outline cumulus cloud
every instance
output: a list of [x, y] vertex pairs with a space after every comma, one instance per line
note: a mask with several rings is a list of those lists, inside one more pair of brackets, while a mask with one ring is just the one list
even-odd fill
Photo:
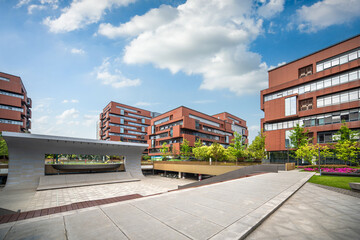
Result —
[[216, 101], [214, 100], [197, 100], [193, 101], [193, 103], [198, 104], [206, 104], [213, 103]]
[[79, 122], [74, 120], [79, 117], [79, 111], [74, 108], [72, 108], [67, 110], [66, 110], [59, 115], [56, 116], [57, 122], [55, 123], [60, 124], [79, 124]]
[[161, 26], [165, 22], [169, 22], [175, 19], [178, 13], [177, 9], [167, 5], [163, 5], [156, 9], [153, 9], [141, 16], [136, 15], [136, 16], [132, 18], [129, 22], [119, 25], [121, 26], [115, 27], [110, 24], [100, 24], [99, 28], [98, 33], [105, 36], [109, 38], [113, 38], [125, 36], [135, 36], [145, 31], [151, 30], [155, 30], [156, 28]]
[[284, 10], [284, 6], [285, 0], [263, 0], [259, 2], [263, 3], [262, 4], [258, 9], [258, 14], [263, 17], [268, 19], [283, 11]]
[[57, 18], [52, 18], [48, 17], [44, 19], [43, 23], [48, 26], [50, 31], [56, 33], [68, 32], [83, 28], [88, 25], [94, 23], [98, 22], [102, 17], [107, 9], [111, 9], [115, 7], [126, 6], [131, 3], [136, 1], [134, 0], [100, 0], [102, 1], [94, 0], [73, 0], [69, 7], [62, 9], [62, 14]]
[[81, 55], [85, 54], [85, 51], [82, 49], [73, 48], [69, 51], [73, 54]]
[[15, 7], [18, 8], [19, 8], [30, 3], [31, 0], [20, 0]]
[[[20, 0], [15, 7], [18, 8], [22, 7], [27, 5], [28, 14], [34, 14], [32, 13], [36, 10], [44, 10], [49, 8], [56, 9], [58, 8], [58, 0], [39, 0], [35, 2], [30, 0]], [[30, 4], [31, 1], [34, 4]]]
[[295, 20], [290, 24], [297, 24], [300, 31], [307, 32], [315, 32], [333, 25], [338, 25], [342, 24], [347, 23], [355, 19], [360, 17], [360, 0], [322, 0], [324, 1], [319, 1], [310, 6], [303, 6], [299, 9], [298, 9], [294, 18]]
[[[123, 59], [127, 64], [150, 63], [161, 69], [169, 69], [173, 74], [182, 71], [189, 75], [200, 74], [204, 78], [199, 88], [208, 90], [221, 89], [228, 89], [239, 95], [254, 92], [267, 86], [267, 65], [263, 62], [260, 55], [249, 50], [250, 43], [256, 39], [263, 30], [261, 16], [252, 14], [254, 9], [253, 1], [249, 0], [240, 1], [230, 0], [190, 0], [177, 7], [163, 6], [152, 10], [141, 16], [136, 16], [128, 22], [116, 27], [109, 24], [101, 25], [98, 33], [111, 38], [122, 36], [133, 36], [130, 43], [126, 46]], [[264, 6], [273, 2], [263, 2]], [[271, 13], [266, 15], [270, 17]]]
[[140, 79], [132, 79], [126, 78], [118, 68], [114, 67], [114, 65], [116, 65], [117, 60], [111, 64], [110, 62], [110, 58], [107, 58], [103, 60], [102, 65], [98, 67], [95, 69], [96, 77], [99, 80], [105, 85], [109, 85], [115, 88], [119, 88], [135, 86], [139, 86], [141, 83]]

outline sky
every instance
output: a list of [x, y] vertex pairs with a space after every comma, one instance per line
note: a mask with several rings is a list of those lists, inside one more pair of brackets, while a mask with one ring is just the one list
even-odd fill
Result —
[[321, 1], [291, 0], [237, 0], [76, 0], [0, 0], [0, 71], [21, 77], [33, 104], [31, 133], [86, 138], [96, 138], [96, 122], [104, 107], [111, 101], [118, 102], [156, 112], [165, 112], [180, 106], [185, 106], [211, 115], [226, 111], [247, 121], [250, 143], [260, 131], [260, 120], [263, 116], [260, 106], [260, 90], [268, 88], [268, 70], [307, 55], [360, 33], [360, 0], [325, 0]]

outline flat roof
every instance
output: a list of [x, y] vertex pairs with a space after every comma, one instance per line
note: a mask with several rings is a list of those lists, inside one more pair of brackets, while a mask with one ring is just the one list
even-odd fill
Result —
[[356, 35], [352, 37], [346, 39], [340, 42], [336, 43], [324, 48], [309, 54], [292, 61], [291, 61], [280, 66], [274, 68], [270, 70], [267, 71], [270, 72], [276, 69], [283, 67], [299, 60], [315, 54], [330, 48], [343, 43], [350, 40], [360, 36], [360, 34], [359, 34], [357, 35]]
[[112, 141], [100, 140], [92, 139], [80, 138], [66, 137], [50, 135], [45, 135], [35, 134], [25, 133], [9, 132], [3, 131], [2, 134], [3, 137], [19, 138], [23, 139], [32, 140], [48, 140], [66, 142], [72, 142], [92, 144], [98, 144], [111, 146], [123, 146], [144, 147], [148, 147], [148, 144], [135, 143], [129, 142], [124, 142]]

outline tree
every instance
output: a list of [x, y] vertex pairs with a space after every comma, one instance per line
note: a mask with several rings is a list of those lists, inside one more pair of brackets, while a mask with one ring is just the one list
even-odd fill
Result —
[[192, 154], [191, 147], [189, 145], [189, 141], [184, 138], [183, 141], [183, 142], [180, 146], [180, 153], [181, 157], [186, 158], [184, 159], [188, 159], [191, 155]]
[[255, 137], [255, 138], [251, 144], [248, 148], [249, 151], [254, 159], [260, 160], [264, 159], [266, 155], [265, 146], [265, 136], [263, 132], [259, 132], [259, 135]]
[[349, 140], [342, 140], [344, 141], [340, 141], [335, 145], [336, 157], [344, 161], [345, 162], [356, 163], [354, 164], [358, 165], [358, 161], [357, 157], [359, 153], [359, 148], [360, 146], [358, 142], [353, 142]]
[[[289, 146], [296, 151], [297, 150], [301, 147], [304, 146], [309, 143], [309, 139], [310, 140], [308, 136], [309, 132], [309, 130], [305, 131], [305, 129], [298, 124], [297, 124], [294, 129], [290, 131], [291, 135], [289, 136], [290, 140]], [[295, 156], [297, 160], [297, 165], [299, 164], [298, 161], [299, 159], [295, 152]]]
[[198, 138], [195, 142], [194, 147], [195, 145], [195, 149], [196, 148], [203, 146], [202, 141], [199, 139]]
[[297, 159], [302, 159], [310, 163], [311, 164], [313, 164], [313, 159], [316, 158], [317, 154], [317, 149], [313, 147], [315, 146], [309, 144], [305, 144], [305, 145], [298, 146], [300, 147], [295, 151], [295, 155]]
[[231, 146], [227, 148], [227, 152], [235, 157], [236, 163], [237, 165], [237, 161], [241, 159], [244, 159], [246, 156], [245, 150], [246, 146], [244, 143], [242, 135], [241, 135], [236, 132], [234, 132], [234, 139], [232, 139], [232, 142], [234, 142], [229, 145]]
[[165, 146], [168, 145], [164, 142], [161, 149], [160, 148], [160, 152], [161, 152], [163, 157], [162, 159], [163, 161], [167, 160], [168, 157], [170, 153], [169, 151], [169, 147]]
[[6, 142], [1, 136], [0, 134], [0, 156], [3, 158], [8, 158], [8, 148]]
[[208, 153], [209, 157], [214, 158], [216, 162], [225, 158], [226, 157], [225, 152], [225, 148], [223, 146], [216, 142], [215, 142], [209, 147], [208, 148]]
[[347, 140], [352, 141], [350, 142], [355, 142], [358, 140], [359, 132], [360, 131], [355, 131], [348, 128], [345, 121], [344, 121], [341, 127], [337, 133], [336, 133], [334, 137], [338, 140], [339, 143], [343, 142]]
[[198, 146], [200, 147], [196, 147], [192, 149], [192, 153], [193, 153], [195, 158], [198, 159], [203, 160], [207, 160], [209, 157], [208, 150], [208, 146]]

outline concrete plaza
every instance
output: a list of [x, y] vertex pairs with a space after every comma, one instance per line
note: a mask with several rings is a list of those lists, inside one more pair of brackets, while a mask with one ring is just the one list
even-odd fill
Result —
[[313, 173], [303, 173], [292, 171], [290, 172], [268, 173], [195, 188], [176, 191], [138, 199], [115, 203], [56, 214], [4, 224], [0, 224], [0, 238], [9, 239], [31, 238], [36, 239], [164, 239], [237, 239], [245, 236], [249, 233], [296, 191], [311, 177]]

